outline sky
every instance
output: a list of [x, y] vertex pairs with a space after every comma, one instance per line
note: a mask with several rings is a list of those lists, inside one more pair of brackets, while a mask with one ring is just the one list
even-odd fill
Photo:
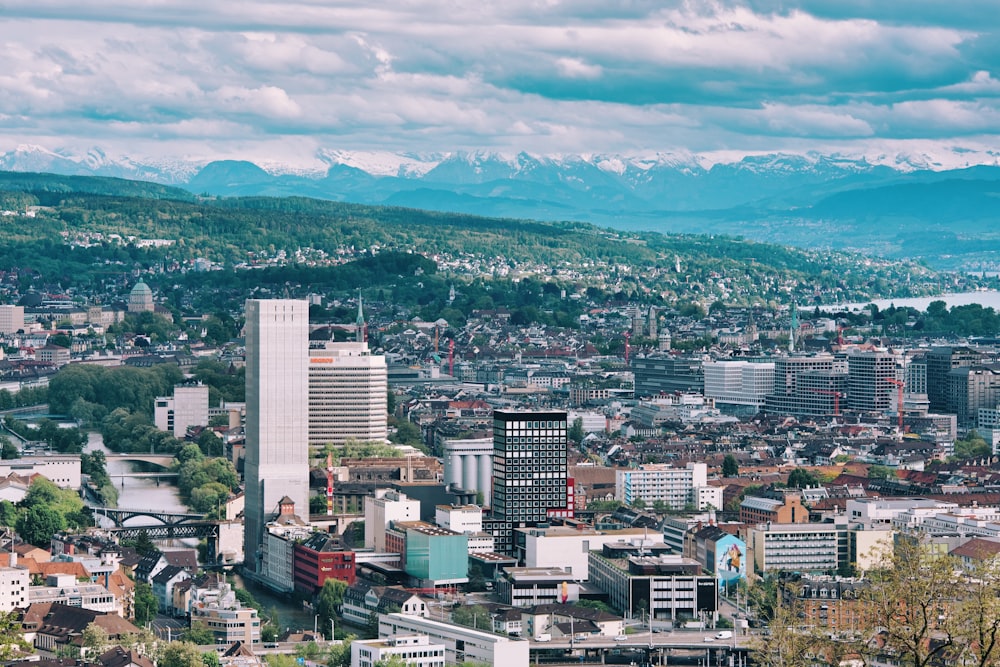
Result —
[[641, 0], [474, 0], [347, 2], [335, 0], [4, 0], [0, 14], [0, 153], [26, 143], [73, 152], [97, 146], [112, 154], [168, 160], [238, 158], [310, 166], [319, 151], [377, 151], [427, 153], [479, 150], [541, 154], [601, 154], [698, 153], [722, 157], [760, 152], [923, 153], [967, 154], [974, 161], [991, 161], [1000, 147], [1000, 10], [995, 0], [736, 0], [674, 2]]

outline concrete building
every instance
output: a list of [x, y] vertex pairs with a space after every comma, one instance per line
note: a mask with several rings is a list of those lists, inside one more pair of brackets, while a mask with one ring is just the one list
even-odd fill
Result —
[[825, 574], [836, 572], [840, 566], [848, 563], [849, 552], [848, 524], [844, 521], [839, 523], [769, 524], [759, 524], [748, 529], [747, 545], [753, 556], [755, 571], [758, 575], [780, 571]]
[[639, 528], [630, 528], [618, 530], [595, 530], [587, 527], [554, 526], [544, 527], [519, 528], [514, 530], [514, 553], [520, 562], [531, 568], [561, 568], [569, 573], [573, 581], [584, 582], [589, 580], [589, 551], [602, 549], [606, 544], [629, 543], [638, 546], [652, 547], [658, 540], [660, 534]]
[[24, 307], [13, 305], [0, 305], [0, 334], [13, 334], [20, 330], [24, 330]]
[[671, 621], [675, 624], [715, 614], [718, 608], [718, 587], [716, 578], [712, 575], [702, 574], [701, 567], [697, 562], [677, 555], [643, 556], [618, 554], [609, 545], [602, 552], [592, 551], [590, 555], [591, 583], [607, 594], [610, 604], [629, 618], [637, 618], [647, 613], [655, 620]]
[[483, 511], [479, 506], [473, 505], [456, 506], [452, 505], [436, 505], [436, 511], [435, 522], [440, 526], [458, 533], [473, 534], [481, 533], [483, 529]]
[[410, 499], [403, 493], [389, 489], [376, 489], [374, 497], [366, 497], [364, 501], [365, 529], [365, 548], [381, 552], [386, 550], [386, 530], [392, 522], [401, 521], [419, 521], [421, 517], [421, 505], [419, 501]]
[[309, 386], [308, 361], [308, 302], [303, 300], [248, 300], [246, 304], [246, 373], [245, 542], [244, 552], [248, 571], [260, 573], [261, 567], [261, 543], [265, 525], [277, 513], [279, 500], [286, 495], [300, 512], [307, 512], [309, 498], [308, 441], [308, 408]]
[[978, 365], [957, 368], [949, 372], [946, 398], [948, 411], [955, 414], [959, 425], [966, 427], [975, 425], [979, 411], [994, 409], [1000, 402], [1000, 364]]
[[207, 385], [196, 384], [190, 385], [175, 385], [173, 396], [167, 397], [156, 397], [154, 405], [154, 423], [159, 430], [170, 432], [178, 439], [183, 439], [189, 427], [196, 426], [206, 426], [209, 422], [209, 389]]
[[11, 560], [13, 566], [0, 568], [0, 612], [10, 612], [16, 609], [24, 609], [28, 603], [28, 589], [30, 581], [30, 576], [27, 568], [16, 566], [16, 555], [12, 553]]
[[379, 638], [386, 638], [407, 635], [426, 635], [431, 642], [445, 645], [445, 660], [447, 664], [457, 664], [465, 662], [480, 663], [505, 667], [529, 667], [529, 641], [511, 638], [427, 618], [399, 613], [379, 614]]
[[13, 472], [19, 476], [29, 478], [37, 473], [62, 488], [79, 489], [82, 483], [80, 459], [79, 455], [54, 455], [52, 456], [27, 457], [16, 459], [0, 460], [0, 479], [8, 478]]
[[809, 416], [833, 415], [837, 407], [842, 408], [846, 405], [836, 405], [846, 395], [847, 375], [846, 363], [836, 362], [833, 356], [828, 354], [796, 355], [776, 358], [774, 362], [774, 393], [765, 398], [765, 408], [769, 413]]
[[443, 451], [445, 483], [455, 485], [460, 488], [475, 491], [483, 494], [484, 501], [490, 501], [492, 494], [493, 459], [494, 444], [492, 438], [475, 438], [473, 439], [445, 439], [443, 443]]
[[384, 639], [368, 640], [356, 640], [351, 643], [351, 667], [372, 667], [391, 657], [397, 657], [407, 665], [417, 667], [445, 667], [445, 648], [443, 644], [431, 643], [427, 635], [402, 635]]
[[262, 583], [272, 589], [284, 593], [294, 591], [295, 579], [295, 548], [297, 544], [311, 538], [312, 529], [296, 515], [290, 498], [286, 496], [279, 503], [279, 513], [263, 527], [265, 531], [262, 537], [259, 562], [259, 568], [256, 573]]
[[515, 607], [531, 607], [541, 604], [562, 604], [579, 600], [580, 585], [574, 579], [572, 573], [562, 568], [507, 567], [503, 571], [503, 575], [496, 581], [496, 592], [501, 603]]
[[646, 357], [634, 357], [631, 363], [635, 379], [635, 397], [651, 397], [663, 393], [686, 392], [702, 392], [704, 386], [703, 361], [699, 358], [664, 355], [651, 355]]
[[308, 439], [311, 446], [320, 447], [326, 444], [342, 445], [350, 440], [363, 441], [386, 441], [388, 437], [387, 416], [387, 367], [384, 355], [372, 354], [366, 342], [327, 342], [323, 346], [309, 349], [309, 416]]
[[771, 362], [729, 361], [708, 361], [703, 364], [705, 397], [713, 399], [717, 407], [724, 413], [741, 415], [758, 413], [764, 406], [766, 397], [774, 392], [774, 382], [775, 364]]
[[496, 410], [494, 414], [492, 509], [492, 520], [510, 527], [495, 527], [493, 531], [498, 552], [508, 553], [512, 548], [510, 531], [516, 527], [525, 527], [548, 521], [550, 517], [571, 518], [574, 510], [568, 473], [567, 416], [565, 412], [525, 412]]
[[958, 368], [971, 366], [979, 362], [981, 358], [980, 354], [971, 348], [963, 346], [945, 346], [932, 348], [925, 354], [927, 391], [931, 412], [948, 412], [948, 377], [952, 371]]
[[659, 501], [665, 503], [672, 510], [683, 510], [690, 505], [700, 510], [710, 504], [717, 509], [722, 507], [722, 487], [709, 487], [707, 481], [707, 464], [690, 462], [683, 469], [666, 464], [642, 465], [635, 469], [616, 470], [616, 498], [629, 506], [641, 499], [648, 508]]
[[848, 373], [847, 408], [857, 412], [872, 412], [887, 413], [895, 410], [898, 388], [893, 382], [902, 380], [896, 355], [884, 350], [856, 351], [848, 355]]

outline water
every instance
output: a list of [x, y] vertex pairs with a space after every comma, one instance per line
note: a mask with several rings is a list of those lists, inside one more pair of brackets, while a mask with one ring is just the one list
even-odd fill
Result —
[[[118, 491], [118, 507], [125, 509], [159, 510], [174, 513], [186, 513], [191, 511], [181, 500], [178, 489], [174, 484], [162, 481], [158, 486], [154, 479], [125, 477], [123, 486], [121, 477], [115, 478], [116, 474], [133, 472], [133, 464], [113, 460], [108, 462], [107, 469]], [[314, 614], [291, 600], [252, 583], [246, 582], [237, 574], [233, 576], [235, 586], [248, 590], [262, 604], [262, 616], [269, 616], [273, 609], [276, 613], [279, 626], [283, 632], [287, 628], [310, 630], [314, 627]], [[100, 432], [89, 432], [85, 452], [102, 451], [107, 455], [113, 453], [104, 444]], [[128, 521], [128, 525], [149, 525], [159, 523], [154, 519], [147, 517], [137, 517]], [[175, 546], [193, 547], [197, 545], [195, 540], [180, 540]]]
[[1000, 311], [1000, 291], [989, 290], [987, 291], [979, 291], [955, 293], [924, 297], [893, 299], [878, 299], [862, 303], [843, 304], [830, 306], [820, 306], [821, 309], [834, 312], [843, 311], [854, 311], [861, 310], [869, 304], [874, 304], [881, 310], [893, 305], [897, 307], [912, 307], [924, 312], [932, 301], [943, 301], [949, 307], [977, 304]]
[[[113, 460], [108, 462], [107, 471], [114, 483], [118, 492], [118, 507], [125, 509], [157, 510], [172, 513], [186, 513], [191, 511], [181, 500], [178, 489], [174, 484], [161, 481], [158, 485], [154, 478], [116, 477], [117, 474], [134, 472], [133, 465], [126, 462]], [[98, 432], [89, 432], [85, 452], [102, 451], [107, 455], [113, 453], [103, 443], [102, 435]], [[129, 521], [129, 525], [143, 525], [160, 523], [154, 519], [147, 517], [137, 517]]]

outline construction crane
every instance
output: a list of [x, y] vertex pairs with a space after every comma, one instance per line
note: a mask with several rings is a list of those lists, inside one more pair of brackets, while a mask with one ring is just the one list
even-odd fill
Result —
[[905, 381], [892, 378], [886, 378], [885, 381], [897, 387], [897, 425], [899, 434], [902, 435], [903, 431], [903, 398], [905, 383]]
[[840, 398], [844, 396], [842, 392], [824, 389], [807, 389], [811, 392], [834, 397], [834, 416], [840, 416], [839, 403]]
[[327, 516], [333, 516], [333, 476], [334, 472], [332, 452], [328, 453], [326, 470], [327, 480], [326, 499], [327, 497]]

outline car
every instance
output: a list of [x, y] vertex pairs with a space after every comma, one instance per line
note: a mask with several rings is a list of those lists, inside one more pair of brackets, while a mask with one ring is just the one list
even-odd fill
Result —
[[659, 628], [653, 628], [652, 631], [652, 633], [659, 633], [663, 631]]
[[704, 638], [704, 642], [713, 642], [715, 641], [715, 637], [713, 636], [707, 636], [705, 637]]
[[619, 642], [625, 641], [629, 638], [626, 635], [622, 634], [623, 635], [618, 635], [614, 637], [614, 641]]
[[588, 639], [589, 635], [585, 633], [577, 633], [575, 637], [576, 642], [577, 641], [584, 641]]
[[734, 636], [732, 631], [725, 630], [718, 632], [714, 637], [721, 640], [726, 639], [730, 639]]

